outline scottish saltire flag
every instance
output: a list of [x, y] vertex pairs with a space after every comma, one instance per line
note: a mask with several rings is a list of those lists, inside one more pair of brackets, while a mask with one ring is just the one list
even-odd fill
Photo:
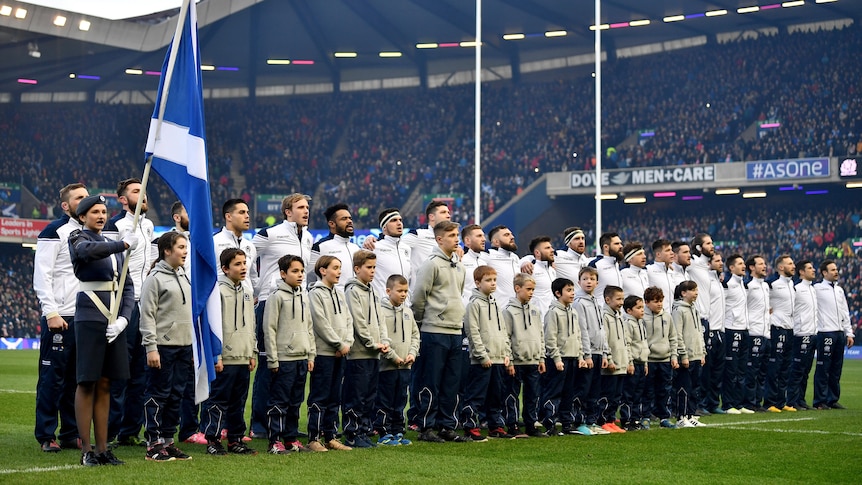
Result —
[[[201, 402], [209, 396], [209, 384], [215, 377], [214, 363], [222, 348], [222, 328], [220, 298], [217, 286], [218, 265], [216, 261], [212, 237], [213, 226], [206, 151], [200, 55], [198, 50], [196, 6], [192, 1], [185, 18], [180, 39], [174, 39], [166, 55], [146, 147], [146, 156], [152, 155], [152, 169], [159, 173], [174, 191], [187, 210], [190, 222], [190, 252], [194, 332], [195, 402]], [[165, 84], [171, 50], [178, 51], [169, 86]], [[167, 96], [162, 125], [158, 127], [158, 113], [163, 95]]]

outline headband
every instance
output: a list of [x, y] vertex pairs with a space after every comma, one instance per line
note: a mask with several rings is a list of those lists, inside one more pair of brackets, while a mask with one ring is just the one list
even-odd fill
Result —
[[583, 236], [584, 234], [583, 230], [579, 229], [570, 233], [565, 236], [564, 241], [565, 245], [568, 245], [573, 238], [579, 235]]
[[627, 262], [631, 259], [636, 255], [644, 252], [644, 248], [636, 248], [638, 249], [633, 249], [627, 253], [624, 257], [624, 261]]
[[385, 215], [380, 221], [379, 225], [381, 229], [382, 230], [390, 221], [396, 217], [401, 217], [401, 213], [397, 211], [393, 211]]

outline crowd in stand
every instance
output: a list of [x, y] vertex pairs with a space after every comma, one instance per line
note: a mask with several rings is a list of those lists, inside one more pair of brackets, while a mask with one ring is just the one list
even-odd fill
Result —
[[0, 337], [31, 338], [37, 338], [39, 333], [40, 306], [36, 295], [32, 290], [33, 268], [33, 256], [31, 252], [19, 250], [11, 251], [4, 249], [0, 255], [0, 286], [3, 290], [0, 294]]

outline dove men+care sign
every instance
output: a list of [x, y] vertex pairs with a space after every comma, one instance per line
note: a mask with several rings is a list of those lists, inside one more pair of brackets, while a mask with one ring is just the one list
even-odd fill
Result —
[[[602, 186], [629, 186], [693, 182], [710, 182], [715, 180], [715, 167], [711, 165], [691, 165], [693, 166], [661, 167], [607, 170], [602, 172]], [[571, 188], [593, 187], [595, 183], [595, 173], [590, 171], [571, 172]]]

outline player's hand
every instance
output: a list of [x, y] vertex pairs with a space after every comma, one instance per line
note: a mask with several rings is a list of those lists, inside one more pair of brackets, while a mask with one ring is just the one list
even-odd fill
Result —
[[644, 376], [647, 376], [649, 371], [648, 369], [648, 365], [646, 362], [644, 365]]
[[538, 371], [541, 375], [542, 374], [546, 372], [546, 367], [544, 361], [543, 361], [538, 364]]
[[504, 366], [507, 366], [507, 368], [510, 364], [510, 359], [507, 355], [505, 358], [504, 356]]
[[314, 362], [315, 361], [311, 360], [309, 361], [308, 362], [308, 372], [313, 372], [314, 368]]
[[702, 357], [704, 358], [701, 358], [701, 364], [702, 366], [705, 365], [706, 357]]
[[531, 274], [533, 273], [533, 263], [528, 261], [521, 265], [520, 269], [522, 273]]
[[626, 369], [626, 373], [629, 375], [633, 375], [634, 373], [634, 366], [631, 364], [629, 364]]
[[390, 351], [390, 347], [389, 344], [385, 343], [381, 344], [380, 343], [379, 352], [384, 354], [389, 352]]
[[491, 359], [489, 358], [484, 361], [481, 364], [483, 368], [490, 368], [492, 365], [493, 364]]
[[415, 361], [415, 356], [411, 354], [408, 354], [404, 361], [404, 365], [409, 365], [414, 363]]
[[509, 365], [507, 368], [507, 374], [510, 376], [514, 376], [515, 374], [515, 370], [514, 365]]
[[55, 316], [47, 319], [47, 323], [49, 331], [55, 332], [59, 332], [68, 329], [68, 323], [60, 316]]
[[850, 348], [854, 346], [855, 340], [854, 342], [854, 337], [851, 336], [847, 338], [847, 347]]
[[578, 361], [578, 368], [590, 368], [588, 367], [588, 363], [586, 360], [579, 358]]
[[256, 365], [256, 359], [252, 358], [249, 361], [248, 368], [250, 372], [255, 370]]
[[677, 369], [679, 368], [679, 364], [677, 360], [672, 360], [671, 363], [672, 369]]
[[217, 373], [219, 373], [223, 372], [224, 368], [224, 365], [222, 361], [220, 359], [219, 361], [215, 363], [214, 368]]
[[584, 361], [585, 365], [584, 367], [588, 369], [592, 369], [594, 367], [594, 363], [592, 359], [591, 358]]
[[160, 356], [157, 350], [147, 352], [147, 363], [148, 367], [156, 369], [161, 369]]
[[373, 251], [375, 248], [377, 239], [376, 237], [372, 235], [368, 235], [365, 239], [364, 243], [363, 244], [363, 249], [370, 250], [368, 251]]
[[609, 363], [605, 366], [602, 367], [612, 372], [616, 372], [616, 368], [615, 364], [611, 363]]
[[563, 371], [564, 369], [564, 365], [562, 361], [555, 363], [555, 367], [557, 371]]
[[681, 364], [683, 368], [688, 368], [689, 366], [689, 360], [686, 358], [685, 357], [682, 361], [682, 364]]
[[602, 359], [601, 368], [604, 369], [608, 368], [610, 366], [606, 357], [603, 357]]

